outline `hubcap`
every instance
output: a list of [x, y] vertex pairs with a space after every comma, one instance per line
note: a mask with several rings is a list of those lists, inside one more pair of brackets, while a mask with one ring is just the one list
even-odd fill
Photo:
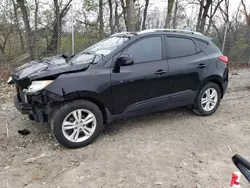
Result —
[[94, 132], [96, 128], [96, 118], [93, 113], [88, 110], [84, 109], [79, 109], [77, 110], [76, 110], [67, 115], [63, 122], [62, 126], [62, 130], [64, 137], [68, 140], [72, 142], [81, 142], [87, 140]]
[[206, 111], [210, 111], [213, 110], [217, 103], [218, 99], [218, 95], [217, 91], [213, 88], [208, 88], [203, 94], [202, 96], [201, 103], [202, 108]]

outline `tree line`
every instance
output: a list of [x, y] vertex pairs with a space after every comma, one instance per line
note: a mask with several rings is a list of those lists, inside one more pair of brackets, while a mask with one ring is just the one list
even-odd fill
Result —
[[29, 59], [33, 60], [38, 58], [71, 50], [71, 41], [72, 21], [74, 24], [74, 32], [76, 51], [79, 51], [91, 44], [107, 36], [117, 32], [128, 31], [138, 31], [146, 29], [155, 28], [189, 29], [200, 32], [212, 38], [219, 48], [223, 49], [223, 53], [229, 56], [232, 60], [247, 63], [249, 62], [250, 52], [250, 9], [246, 4], [246, 0], [240, 0], [232, 15], [229, 11], [229, 0], [165, 0], [160, 3], [164, 8], [155, 5], [156, 0], [85, 0], [81, 1], [71, 0], [55, 0], [51, 1], [33, 0], [1, 0], [0, 5], [0, 64], [12, 62], [14, 63]]

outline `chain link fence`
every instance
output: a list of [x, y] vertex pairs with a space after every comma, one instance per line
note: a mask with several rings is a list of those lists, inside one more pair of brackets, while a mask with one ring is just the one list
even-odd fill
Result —
[[[60, 35], [60, 39], [58, 38], [59, 42], [55, 42], [55, 39], [52, 38], [57, 36], [53, 36], [53, 32], [46, 30], [42, 29], [35, 32], [32, 39], [34, 41], [32, 47], [34, 60], [59, 54], [63, 54], [70, 55], [73, 53], [77, 53], [99, 40], [96, 36], [94, 32], [73, 32], [62, 31]], [[5, 33], [8, 31], [5, 29], [1, 29], [1, 24], [0, 26], [0, 80], [3, 81], [7, 79], [13, 70], [26, 62], [32, 60], [29, 48], [29, 43], [32, 42], [28, 40], [24, 29], [20, 33], [14, 27], [10, 33]], [[51, 43], [57, 43], [55, 45]]]
[[[68, 29], [62, 29], [60, 36], [59, 44], [54, 45], [55, 47], [51, 48], [51, 44], [54, 40], [53, 37], [56, 37], [51, 30], [45, 29], [38, 29], [35, 33], [33, 30], [33, 34], [35, 41], [32, 47], [34, 51], [35, 55], [35, 59], [51, 56], [57, 54], [63, 53], [70, 56], [73, 52], [77, 53], [94, 43], [101, 39], [98, 36], [98, 29], [96, 26], [85, 32], [79, 32], [75, 27], [73, 31], [67, 26]], [[0, 77], [2, 81], [5, 81], [13, 70], [24, 63], [30, 60], [29, 41], [25, 40], [27, 39], [26, 33], [24, 29], [21, 30], [13, 25], [0, 25]], [[225, 42], [224, 54], [228, 56], [230, 61], [230, 66], [238, 68], [249, 67], [250, 61], [250, 29], [245, 26], [238, 27], [238, 31], [228, 31]], [[210, 34], [215, 44], [221, 49], [222, 49], [224, 35], [222, 30], [220, 37], [217, 33]], [[62, 28], [66, 27], [62, 25]]]

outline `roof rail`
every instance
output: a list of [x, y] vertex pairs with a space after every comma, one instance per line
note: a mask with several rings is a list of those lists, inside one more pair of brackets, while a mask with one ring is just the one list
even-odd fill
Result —
[[174, 32], [183, 33], [190, 34], [203, 35], [202, 33], [190, 30], [186, 30], [174, 29], [168, 29], [161, 28], [157, 29], [149, 29], [138, 32], [138, 34], [141, 34], [151, 32], [155, 32], [159, 31], [166, 32]]
[[119, 32], [121, 33], [116, 33], [110, 36], [113, 37], [117, 37], [121, 36], [132, 37], [136, 35], [138, 33], [134, 32]]

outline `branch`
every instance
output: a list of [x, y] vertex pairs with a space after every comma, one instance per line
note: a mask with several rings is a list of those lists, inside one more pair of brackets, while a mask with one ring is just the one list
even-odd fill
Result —
[[247, 13], [246, 4], [245, 6], [244, 0], [241, 0], [242, 6], [243, 4], [244, 11], [247, 17], [248, 17]]
[[61, 19], [62, 18], [66, 15], [69, 10], [71, 5], [70, 5], [72, 1], [73, 0], [69, 0], [69, 2], [65, 5], [60, 14]]

